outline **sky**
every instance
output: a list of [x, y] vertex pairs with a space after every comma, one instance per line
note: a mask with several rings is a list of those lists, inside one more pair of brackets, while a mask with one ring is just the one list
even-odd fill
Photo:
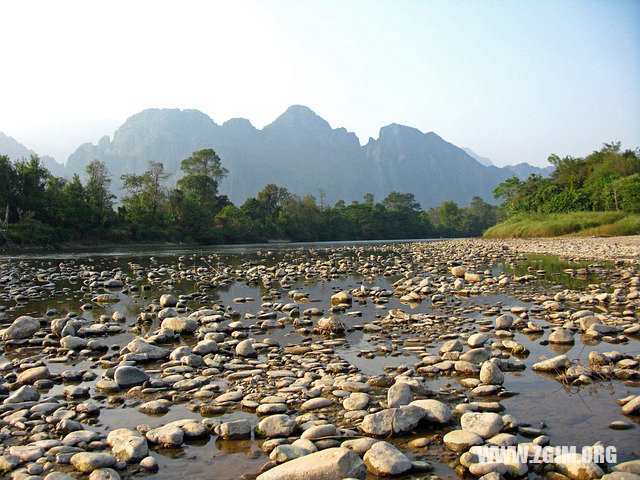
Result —
[[599, 148], [603, 142], [620, 141], [628, 148], [640, 147], [640, 0], [567, 0], [472, 1], [338, 0], [191, 1], [3, 0], [0, 5], [2, 55], [0, 77], [0, 130], [34, 150], [62, 161], [79, 145], [110, 134], [131, 115], [147, 108], [197, 108], [219, 123], [234, 117], [248, 118], [258, 129], [271, 122], [291, 104], [307, 105], [333, 126], [355, 132], [363, 145], [385, 125], [399, 123], [434, 132], [458, 146], [467, 147], [501, 165], [526, 162], [543, 167], [549, 154], [581, 156]]

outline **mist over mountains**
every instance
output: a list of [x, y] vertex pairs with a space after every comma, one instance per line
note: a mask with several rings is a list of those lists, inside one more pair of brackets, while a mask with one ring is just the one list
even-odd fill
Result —
[[[167, 171], [174, 174], [169, 183], [176, 183], [180, 170], [180, 162], [194, 151], [206, 148], [214, 148], [230, 174], [222, 182], [220, 190], [238, 205], [261, 190], [267, 183], [274, 183], [300, 195], [311, 194], [317, 197], [322, 188], [326, 202], [362, 200], [365, 193], [370, 192], [380, 201], [391, 191], [413, 192], [423, 208], [439, 205], [444, 200], [453, 200], [462, 205], [468, 204], [475, 195], [493, 203], [492, 190], [501, 182], [515, 175], [525, 178], [533, 173], [548, 175], [553, 167], [542, 169], [523, 163], [502, 168], [495, 167], [481, 157], [476, 158], [432, 132], [426, 133], [407, 126], [392, 124], [381, 128], [377, 139], [371, 138], [363, 147], [355, 134], [343, 128], [334, 129], [324, 120], [307, 107], [295, 105], [289, 108], [273, 122], [262, 129], [257, 129], [246, 119], [236, 118], [219, 125], [199, 110], [149, 109], [132, 116], [116, 130], [112, 139], [105, 135], [97, 144], [84, 143], [68, 159], [65, 168], [49, 157], [43, 158], [45, 165], [56, 175], [70, 177], [75, 173], [83, 173], [86, 165], [94, 159], [104, 161], [113, 177], [113, 188], [120, 194], [120, 174], [144, 172], [150, 160], [164, 163]], [[32, 152], [11, 138], [0, 134], [0, 154], [7, 154], [13, 159], [29, 156]]]

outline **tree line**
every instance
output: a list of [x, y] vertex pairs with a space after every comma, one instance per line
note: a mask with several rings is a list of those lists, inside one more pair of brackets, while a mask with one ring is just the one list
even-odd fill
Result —
[[151, 161], [143, 174], [126, 174], [121, 177], [124, 194], [118, 201], [111, 191], [111, 177], [104, 163], [96, 159], [86, 166], [86, 182], [76, 174], [70, 180], [52, 175], [35, 155], [12, 163], [7, 156], [0, 156], [0, 213], [3, 217], [0, 229], [0, 239], [6, 245], [18, 244], [53, 245], [67, 242], [80, 243], [174, 242], [210, 244], [263, 242], [270, 240], [310, 241], [355, 240], [477, 236], [498, 221], [498, 209], [476, 196], [467, 208], [445, 200], [440, 207], [422, 210], [413, 193], [392, 192], [378, 203], [370, 192], [362, 200], [347, 204], [341, 200], [332, 205], [324, 205], [324, 193], [320, 191], [320, 205], [313, 195], [298, 196], [274, 184], [268, 184], [254, 197], [237, 206], [218, 191], [220, 183], [228, 173], [214, 149], [205, 149], [195, 152], [181, 162], [181, 176], [172, 189], [166, 185], [171, 175], [161, 163]]
[[620, 142], [606, 144], [599, 150], [583, 158], [567, 156], [563, 158], [552, 154], [548, 160], [555, 168], [550, 177], [546, 178], [534, 174], [524, 181], [514, 177], [500, 184], [494, 191], [495, 198], [502, 200], [502, 213], [508, 217], [518, 213], [556, 213], [582, 211], [620, 211], [632, 213], [640, 213], [640, 149], [622, 151]]

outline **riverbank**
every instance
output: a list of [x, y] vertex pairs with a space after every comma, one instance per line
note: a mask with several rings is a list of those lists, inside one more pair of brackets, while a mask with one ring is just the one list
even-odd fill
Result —
[[613, 236], [636, 235], [640, 234], [640, 214], [628, 214], [624, 212], [572, 212], [570, 213], [548, 214], [518, 214], [486, 230], [483, 235], [484, 238], [524, 238], [568, 236]]
[[580, 258], [601, 261], [630, 261], [634, 263], [640, 263], [640, 235], [632, 235], [630, 236], [604, 237], [587, 237], [575, 238], [571, 237], [553, 238], [537, 238], [527, 239], [523, 238], [511, 239], [477, 239], [478, 244], [498, 244], [522, 254], [531, 254], [552, 255], [572, 259]]

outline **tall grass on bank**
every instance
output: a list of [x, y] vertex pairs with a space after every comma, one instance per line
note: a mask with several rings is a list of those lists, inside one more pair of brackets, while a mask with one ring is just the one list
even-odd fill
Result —
[[616, 236], [640, 234], [640, 215], [621, 212], [571, 212], [567, 213], [549, 214], [525, 213], [517, 214], [485, 231], [483, 236], [487, 238], [552, 237], [565, 235], [576, 236]]

